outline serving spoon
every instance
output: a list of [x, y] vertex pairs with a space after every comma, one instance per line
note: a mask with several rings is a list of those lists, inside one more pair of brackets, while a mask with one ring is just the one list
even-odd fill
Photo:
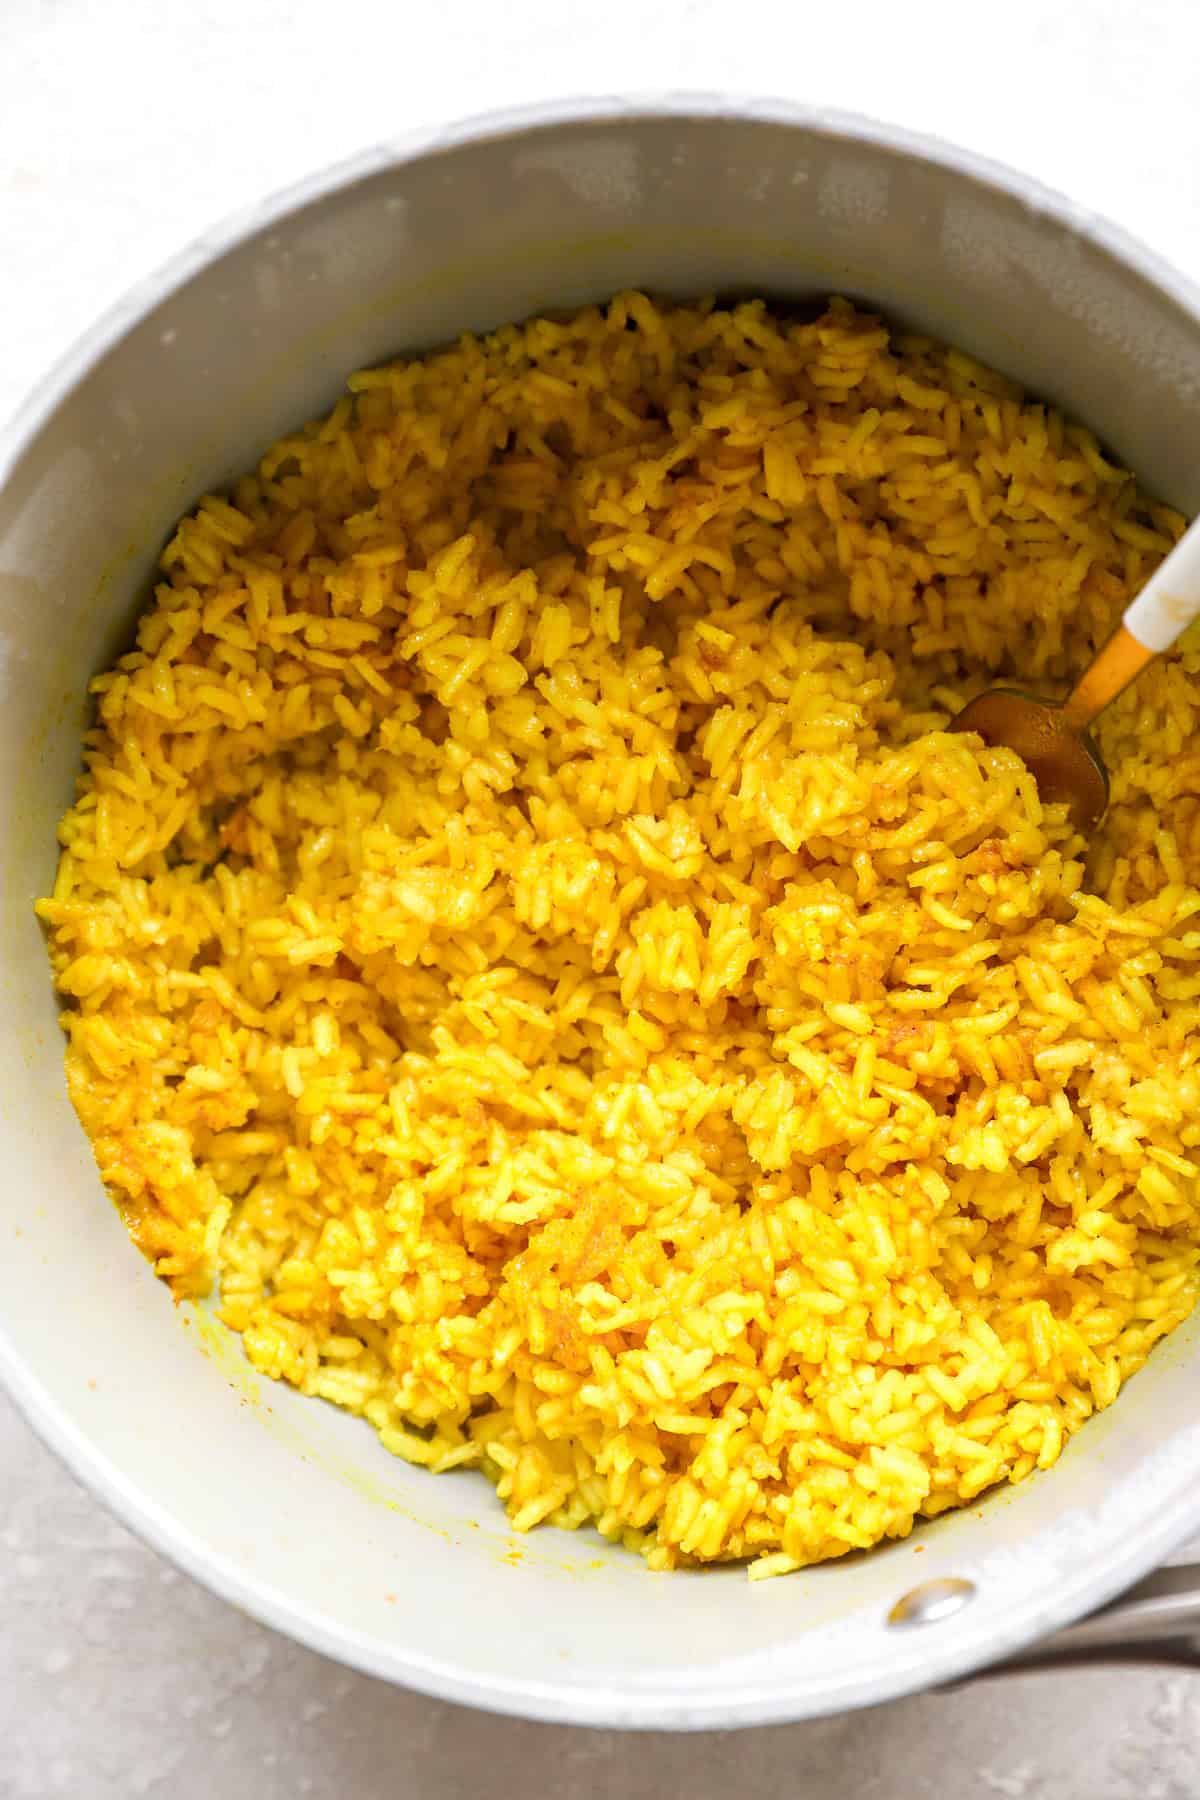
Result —
[[1200, 520], [1190, 526], [1126, 610], [1121, 623], [1092, 661], [1064, 702], [1048, 701], [1017, 688], [990, 688], [969, 702], [952, 722], [951, 729], [976, 733], [990, 746], [1004, 746], [1016, 751], [1033, 774], [1043, 803], [1067, 801], [1074, 824], [1085, 833], [1100, 823], [1109, 802], [1109, 775], [1088, 728], [1101, 712], [1200, 615]]

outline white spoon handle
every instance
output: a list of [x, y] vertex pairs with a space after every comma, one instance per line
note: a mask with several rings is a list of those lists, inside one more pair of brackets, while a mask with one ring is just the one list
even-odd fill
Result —
[[1123, 625], [1141, 645], [1157, 654], [1168, 649], [1192, 621], [1200, 616], [1200, 525], [1193, 523], [1148, 581], [1124, 614]]
[[1167, 650], [1200, 614], [1200, 524], [1192, 524], [1125, 611], [1121, 625], [1087, 668], [1064, 704], [1061, 716], [1075, 731], [1085, 731], [1102, 710], [1158, 655]]

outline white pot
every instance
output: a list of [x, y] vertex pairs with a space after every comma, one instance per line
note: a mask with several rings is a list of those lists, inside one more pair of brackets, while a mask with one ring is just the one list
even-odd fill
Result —
[[[0, 815], [6, 848], [2, 920], [5, 1072], [0, 1109], [4, 1204], [0, 1365], [13, 1392], [45, 1439], [122, 1518], [199, 1579], [268, 1623], [359, 1668], [448, 1698], [546, 1719], [610, 1725], [709, 1727], [798, 1718], [897, 1695], [1007, 1655], [1115, 1595], [1200, 1524], [1200, 1353], [1194, 1321], [1180, 1330], [1050, 1471], [868, 1556], [755, 1585], [738, 1569], [659, 1575], [594, 1537], [544, 1530], [515, 1541], [489, 1486], [473, 1472], [435, 1478], [387, 1457], [365, 1425], [252, 1376], [235, 1341], [172, 1300], [128, 1242], [66, 1099], [53, 995], [32, 901], [52, 881], [55, 822], [72, 790], [88, 676], [118, 651], [170, 523], [195, 497], [241, 469], [275, 436], [330, 404], [350, 368], [548, 307], [565, 308], [633, 284], [673, 293], [852, 294], [981, 355], [1083, 418], [1162, 496], [1191, 511], [1200, 503], [1200, 301], [1179, 277], [1117, 233], [1021, 178], [887, 127], [774, 105], [687, 98], [558, 108], [480, 122], [370, 153], [209, 234], [96, 328], [35, 395], [0, 454]], [[888, 1624], [894, 1603], [918, 1584], [949, 1576], [974, 1585], [964, 1604], [922, 1624]], [[1122, 1615], [1147, 1635], [1165, 1607], [1146, 1600]]]

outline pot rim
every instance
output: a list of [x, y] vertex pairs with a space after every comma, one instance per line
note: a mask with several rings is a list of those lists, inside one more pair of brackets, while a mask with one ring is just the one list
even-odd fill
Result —
[[[881, 1702], [956, 1679], [1010, 1655], [1115, 1596], [1157, 1564], [1200, 1524], [1200, 1428], [1174, 1450], [1169, 1479], [1159, 1482], [1149, 1518], [1135, 1505], [1104, 1561], [1072, 1572], [987, 1619], [987, 1608], [970, 1608], [949, 1641], [938, 1633], [889, 1636], [887, 1666], [867, 1664], [852, 1685], [839, 1676], [807, 1683], [801, 1695], [763, 1677], [703, 1694], [665, 1676], [658, 1685], [573, 1684], [485, 1676], [345, 1628], [247, 1572], [146, 1496], [51, 1397], [0, 1322], [0, 1379], [37, 1435], [127, 1527], [196, 1580], [262, 1624], [359, 1671], [444, 1700], [548, 1723], [624, 1728], [702, 1730], [788, 1722]], [[755, 122], [794, 127], [828, 140], [871, 145], [938, 168], [1019, 202], [1090, 244], [1173, 304], [1200, 337], [1200, 288], [1131, 234], [1017, 170], [939, 138], [851, 112], [781, 99], [703, 92], [673, 91], [567, 98], [493, 110], [446, 125], [426, 126], [383, 140], [225, 216], [127, 291], [49, 367], [0, 432], [0, 490], [48, 422], [76, 388], [151, 311], [226, 253], [303, 208], [353, 187], [380, 171], [475, 144], [564, 125], [586, 128], [642, 119]]]

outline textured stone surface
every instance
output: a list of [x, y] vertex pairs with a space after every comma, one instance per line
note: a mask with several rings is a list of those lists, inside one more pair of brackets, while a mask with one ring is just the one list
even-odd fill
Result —
[[[6, 414], [95, 314], [217, 216], [365, 143], [428, 121], [560, 93], [691, 88], [769, 92], [889, 116], [1022, 165], [1133, 231], [1200, 277], [1200, 127], [1192, 100], [1200, 24], [1194, 0], [1010, 0], [1002, 9], [946, 0], [860, 0], [851, 11], [790, 0], [614, 0], [588, 9], [565, 0], [442, 0], [428, 9], [389, 0], [262, 0], [234, 9], [214, 1], [0, 0], [0, 415]], [[44, 1452], [5, 1401], [0, 1407], [0, 1800], [327, 1796], [344, 1800], [496, 1794], [642, 1800], [686, 1787], [697, 1800], [751, 1794], [895, 1800], [1193, 1800], [1200, 1792], [1200, 1675], [1123, 1669], [995, 1682], [807, 1726], [701, 1738], [587, 1733], [495, 1720], [405, 1694], [340, 1669], [245, 1620], [134, 1541]]]

